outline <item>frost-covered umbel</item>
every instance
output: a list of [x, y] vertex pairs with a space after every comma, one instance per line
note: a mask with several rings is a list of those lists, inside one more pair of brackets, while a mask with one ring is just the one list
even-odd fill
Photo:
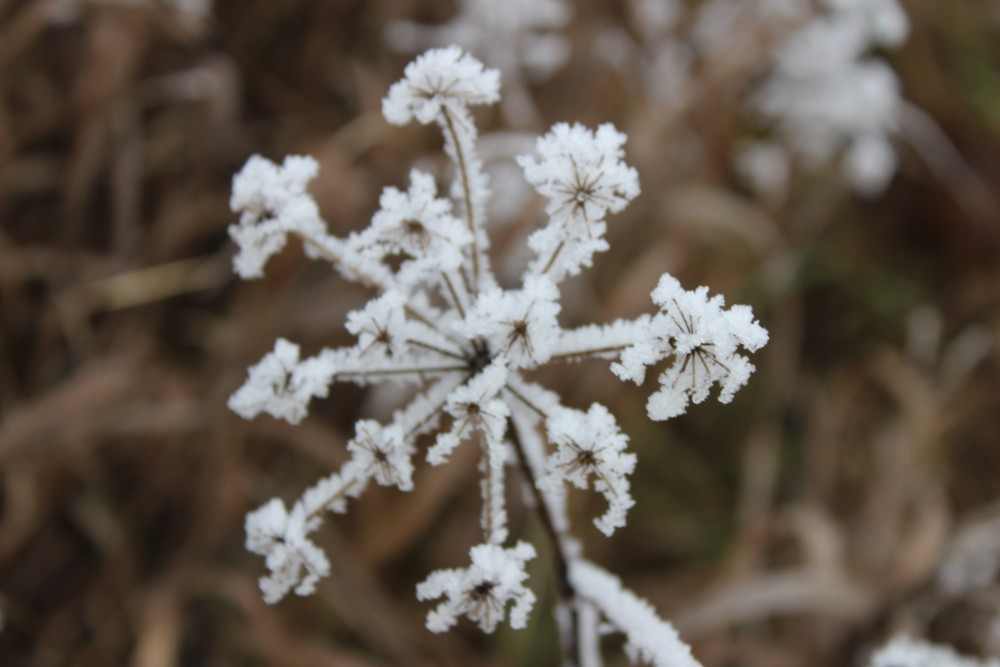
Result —
[[303, 358], [297, 346], [283, 339], [249, 371], [247, 382], [230, 398], [230, 407], [246, 419], [263, 412], [296, 423], [305, 416], [311, 398], [326, 397], [334, 381], [369, 385], [390, 381], [411, 387], [413, 398], [385, 424], [362, 419], [347, 447], [349, 462], [305, 492], [290, 508], [275, 498], [247, 516], [247, 549], [263, 556], [270, 574], [260, 580], [266, 602], [275, 602], [291, 591], [304, 596], [330, 569], [324, 554], [310, 539], [325, 511], [341, 512], [370, 482], [411, 490], [418, 436], [428, 443], [423, 455], [432, 466], [445, 464], [459, 445], [481, 450], [482, 542], [471, 546], [469, 566], [434, 571], [416, 590], [420, 600], [442, 599], [426, 620], [431, 631], [445, 631], [465, 615], [488, 633], [506, 618], [512, 627], [523, 627], [534, 602], [524, 567], [536, 550], [524, 541], [508, 547], [506, 488], [509, 473], [530, 491], [556, 557], [564, 635], [578, 643], [566, 655], [597, 655], [594, 647], [603, 619], [626, 634], [630, 651], [658, 665], [697, 665], [669, 625], [609, 574], [582, 559], [578, 541], [572, 537], [566, 504], [568, 487], [592, 488], [606, 498], [608, 510], [593, 523], [607, 536], [625, 524], [632, 501], [629, 478], [637, 463], [626, 436], [607, 407], [594, 403], [585, 412], [562, 404], [559, 396], [529, 380], [525, 373], [544, 365], [591, 358], [607, 359], [621, 378], [641, 382], [648, 366], [664, 367], [648, 408], [652, 419], [671, 419], [705, 398], [716, 384], [724, 403], [747, 381], [753, 367], [741, 351], [755, 351], [768, 339], [746, 305], [724, 309], [722, 297], [709, 297], [706, 288], [686, 292], [675, 278], [664, 274], [652, 296], [658, 312], [631, 320], [566, 329], [559, 324], [559, 282], [589, 265], [595, 253], [606, 249], [607, 217], [624, 209], [639, 193], [638, 174], [624, 162], [625, 136], [609, 124], [595, 129], [560, 123], [537, 142], [537, 154], [518, 159], [527, 180], [548, 202], [546, 220], [527, 242], [533, 254], [519, 286], [501, 287], [492, 272], [483, 217], [490, 191], [476, 151], [477, 132], [468, 106], [498, 100], [499, 75], [456, 47], [428, 51], [410, 64], [384, 100], [383, 111], [389, 122], [437, 124], [455, 171], [449, 197], [440, 195], [432, 176], [413, 170], [408, 186], [386, 188], [370, 227], [345, 238], [330, 237], [305, 186], [318, 172], [311, 157], [289, 157], [279, 166], [254, 156], [234, 179], [232, 203], [241, 220], [230, 232], [240, 248], [233, 265], [242, 277], [254, 279], [290, 236], [301, 240], [312, 257], [328, 260], [346, 277], [370, 286], [375, 294], [366, 306], [348, 315], [346, 326], [358, 343]]

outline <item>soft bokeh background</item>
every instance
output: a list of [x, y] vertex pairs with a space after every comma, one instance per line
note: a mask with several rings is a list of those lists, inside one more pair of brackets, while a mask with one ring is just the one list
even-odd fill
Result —
[[[265, 280], [242, 284], [230, 272], [228, 188], [248, 155], [311, 154], [322, 163], [313, 191], [335, 234], [365, 226], [384, 184], [400, 185], [415, 160], [439, 166], [440, 138], [431, 130], [389, 127], [379, 115], [381, 97], [410, 58], [387, 48], [383, 27], [397, 18], [437, 24], [455, 13], [452, 3], [409, 0], [218, 0], [205, 16], [180, 12], [174, 4], [0, 0], [0, 616], [0, 665], [303, 665], [555, 665], [551, 570], [543, 552], [534, 565], [532, 583], [540, 599], [528, 630], [484, 637], [468, 623], [446, 637], [428, 634], [413, 588], [431, 569], [460, 565], [479, 525], [474, 454], [438, 471], [420, 467], [411, 496], [376, 488], [319, 532], [334, 570], [314, 597], [265, 606], [255, 586], [263, 563], [243, 550], [243, 515], [275, 494], [288, 499], [343, 460], [345, 436], [360, 413], [378, 408], [358, 389], [342, 385], [298, 428], [265, 417], [246, 423], [225, 409], [226, 399], [279, 335], [300, 342], [307, 351], [347, 342], [343, 316], [367, 297], [291, 247], [271, 263]], [[758, 75], [752, 49], [704, 65], [679, 105], [666, 104], [628, 67], [612, 67], [596, 46], [609, 28], [637, 33], [626, 3], [586, 0], [563, 32], [572, 45], [568, 62], [546, 81], [527, 87], [538, 116], [513, 129], [539, 135], [555, 121], [613, 122], [629, 135], [628, 159], [639, 171], [644, 194], [609, 224], [612, 250], [565, 289], [564, 323], [602, 322], [650, 309], [648, 293], [664, 270], [753, 307], [773, 340], [755, 359], [760, 370], [729, 407], [710, 401], [666, 425], [649, 422], [642, 407], [650, 389], [621, 385], [603, 363], [568, 365], [540, 378], [578, 408], [600, 400], [616, 412], [640, 459], [629, 526], [607, 540], [589, 526], [595, 506], [580, 497], [578, 528], [591, 558], [613, 570], [675, 623], [706, 667], [862, 665], [870, 648], [899, 630], [981, 654], [1000, 652], [1000, 595], [994, 571], [1000, 551], [1000, 200], [1000, 3], [981, 0], [908, 0], [911, 38], [891, 55], [906, 97], [930, 116], [931, 157], [901, 140], [899, 173], [881, 198], [859, 199], [841, 182], [838, 170], [796, 174], [785, 202], [763, 204], [740, 183], [730, 160], [738, 140], [759, 131], [739, 100]], [[516, 270], [523, 236], [538, 222], [538, 204], [531, 200], [494, 231], [496, 258]], [[513, 532], [542, 543], [542, 531], [531, 514], [515, 510]], [[484, 130], [512, 129], [499, 110], [478, 113]], [[946, 583], [974, 570], [986, 573], [965, 587]], [[607, 645], [610, 665], [626, 664], [613, 638]]]

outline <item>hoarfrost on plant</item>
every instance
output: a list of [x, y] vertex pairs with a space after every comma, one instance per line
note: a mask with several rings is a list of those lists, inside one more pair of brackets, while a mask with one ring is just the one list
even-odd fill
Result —
[[[281, 338], [229, 401], [232, 408], [246, 419], [264, 412], [296, 423], [305, 416], [310, 398], [326, 396], [333, 381], [369, 385], [395, 382], [412, 389], [412, 398], [385, 423], [363, 418], [347, 448], [351, 460], [306, 490], [289, 512], [277, 498], [247, 516], [248, 548], [264, 556], [270, 575], [260, 581], [268, 603], [292, 591], [308, 593], [329, 568], [321, 551], [307, 539], [327, 511], [341, 512], [374, 481], [410, 491], [419, 437], [432, 434], [425, 457], [433, 466], [445, 463], [463, 442], [480, 450], [482, 542], [471, 547], [469, 568], [437, 571], [417, 587], [420, 600], [445, 598], [427, 617], [428, 628], [440, 633], [466, 615], [489, 633], [506, 617], [514, 628], [524, 627], [536, 596], [526, 587], [525, 564], [536, 552], [524, 541], [508, 547], [507, 478], [515, 469], [528, 506], [543, 516], [563, 576], [559, 591], [590, 600], [567, 576], [580, 557], [580, 543], [571, 535], [566, 485], [593, 489], [604, 496], [609, 509], [594, 522], [606, 535], [623, 526], [632, 503], [629, 479], [637, 461], [610, 410], [596, 403], [585, 412], [563, 405], [561, 397], [528, 378], [526, 372], [548, 365], [584, 359], [606, 359], [621, 378], [641, 381], [648, 365], [671, 362], [649, 404], [649, 415], [660, 420], [681, 414], [690, 401], [702, 401], [713, 383], [721, 384], [720, 400], [729, 401], [754, 368], [737, 350], [756, 351], [768, 338], [745, 305], [723, 310], [722, 297], [708, 298], [705, 287], [689, 293], [667, 274], [653, 293], [657, 314], [567, 329], [561, 327], [559, 281], [591, 263], [594, 253], [606, 250], [607, 217], [620, 211], [639, 194], [638, 175], [624, 160], [625, 135], [607, 123], [596, 130], [560, 123], [537, 142], [536, 155], [518, 159], [526, 178], [547, 201], [547, 221], [527, 242], [535, 254], [517, 286], [501, 286], [493, 275], [484, 226], [489, 187], [477, 150], [477, 130], [468, 106], [497, 100], [499, 75], [456, 47], [425, 52], [406, 68], [404, 79], [391, 87], [382, 107], [388, 121], [437, 123], [454, 170], [448, 198], [439, 196], [432, 176], [413, 170], [408, 190], [386, 187], [371, 226], [342, 240], [327, 233], [304, 186], [315, 174], [315, 161], [291, 158], [281, 167], [254, 156], [235, 181], [234, 209], [243, 212], [232, 233], [242, 247], [234, 266], [240, 275], [252, 277], [290, 234], [300, 238], [312, 258], [331, 261], [341, 274], [376, 291], [371, 302], [348, 315], [346, 327], [357, 343], [299, 361], [299, 347]], [[654, 655], [660, 645], [628, 636], [640, 655]], [[612, 622], [616, 612], [602, 608], [602, 596], [592, 600]], [[637, 627], [661, 629], [645, 615]], [[262, 251], [249, 231], [253, 232], [266, 242]]]

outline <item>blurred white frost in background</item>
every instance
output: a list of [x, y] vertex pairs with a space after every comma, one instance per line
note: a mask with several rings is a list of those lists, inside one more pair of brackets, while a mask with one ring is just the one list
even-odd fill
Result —
[[906, 637], [897, 637], [875, 653], [867, 667], [1000, 667], [1000, 660], [993, 659], [979, 660], [963, 656], [948, 647], [911, 639]]
[[818, 168], [841, 155], [844, 178], [858, 194], [877, 195], [883, 191], [895, 173], [898, 159], [890, 137], [899, 132], [903, 101], [897, 76], [888, 63], [872, 54], [877, 49], [891, 49], [899, 46], [906, 38], [909, 28], [907, 16], [895, 0], [823, 0], [824, 10], [792, 33], [775, 51], [772, 71], [750, 100], [751, 106], [774, 127], [778, 140], [810, 168]]

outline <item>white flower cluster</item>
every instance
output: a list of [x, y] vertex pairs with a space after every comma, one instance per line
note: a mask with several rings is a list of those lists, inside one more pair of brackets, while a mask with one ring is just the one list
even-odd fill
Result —
[[538, 159], [532, 156], [523, 156], [518, 160], [529, 183], [549, 201], [545, 211], [550, 217], [550, 222], [532, 234], [527, 243], [537, 256], [529, 268], [529, 274], [544, 274], [557, 282], [567, 275], [578, 274], [582, 267], [590, 266], [594, 253], [607, 250], [605, 218], [609, 213], [621, 212], [639, 193], [638, 173], [622, 161], [626, 136], [609, 124], [602, 124], [595, 133], [580, 125], [559, 123], [537, 142]]
[[861, 194], [877, 194], [883, 190], [895, 172], [898, 161], [889, 137], [898, 132], [902, 103], [899, 83], [894, 71], [882, 60], [870, 55], [875, 48], [895, 48], [906, 38], [909, 26], [906, 15], [896, 0], [822, 0], [825, 10], [796, 31], [777, 49], [771, 75], [754, 96], [751, 104], [766, 118], [775, 123], [778, 131], [793, 151], [810, 165], [821, 166], [842, 151], [845, 178]]
[[595, 489], [604, 495], [610, 505], [606, 514], [595, 520], [595, 525], [609, 537], [616, 528], [624, 526], [627, 510], [633, 506], [628, 476], [634, 471], [636, 456], [625, 451], [629, 439], [619, 431], [617, 422], [607, 409], [599, 404], [593, 404], [586, 413], [571, 409], [561, 408], [547, 422], [548, 436], [556, 448], [548, 463], [548, 474], [543, 483], [568, 483], [580, 489], [587, 489], [592, 476]]
[[246, 279], [262, 277], [264, 264], [283, 248], [290, 233], [306, 237], [323, 236], [325, 229], [315, 202], [306, 191], [306, 186], [318, 173], [318, 164], [311, 157], [289, 156], [280, 167], [259, 156], [253, 156], [234, 179], [230, 207], [241, 214], [240, 223], [229, 228], [230, 236], [241, 249], [234, 261], [234, 269], [240, 277]]
[[736, 391], [746, 383], [755, 367], [743, 356], [738, 353], [740, 346], [753, 353], [768, 341], [768, 333], [753, 320], [752, 312], [748, 306], [735, 306], [723, 311], [724, 299], [720, 294], [708, 299], [706, 286], [687, 292], [673, 276], [665, 274], [652, 294], [653, 300], [661, 309], [651, 320], [643, 338], [623, 351], [620, 361], [611, 368], [623, 380], [630, 380], [640, 383], [644, 380], [646, 367], [668, 357], [674, 362], [659, 376], [660, 389], [650, 397], [646, 409], [653, 420], [666, 420], [684, 413], [690, 402], [701, 403], [706, 399], [713, 384], [721, 384], [719, 402], [729, 403]]
[[897, 637], [875, 653], [869, 663], [868, 667], [1000, 667], [1000, 659], [979, 660], [962, 656], [949, 647], [904, 637]]
[[263, 412], [292, 423], [298, 423], [306, 414], [309, 401], [314, 397], [326, 397], [334, 371], [332, 356], [325, 354], [299, 362], [300, 350], [299, 346], [280, 337], [276, 342], [274, 350], [249, 369], [247, 382], [229, 398], [228, 407], [247, 420]]
[[[425, 53], [412, 63], [384, 100], [383, 111], [391, 122], [437, 123], [455, 170], [450, 199], [440, 198], [431, 176], [414, 171], [408, 191], [386, 188], [370, 227], [343, 240], [327, 235], [303, 186], [315, 173], [314, 161], [290, 157], [282, 168], [255, 157], [235, 180], [233, 206], [243, 215], [231, 234], [241, 247], [234, 264], [242, 276], [256, 275], [290, 232], [300, 237], [313, 257], [331, 260], [344, 275], [372, 287], [378, 294], [365, 307], [348, 315], [346, 329], [358, 338], [356, 344], [300, 360], [298, 347], [283, 340], [250, 371], [247, 383], [232, 396], [230, 406], [246, 419], [263, 412], [297, 423], [304, 415], [310, 398], [326, 396], [332, 382], [378, 383], [392, 381], [414, 388], [414, 398], [395, 412], [387, 425], [361, 420], [348, 447], [350, 462], [306, 492], [288, 511], [280, 500], [272, 500], [247, 518], [247, 548], [264, 556], [270, 575], [260, 581], [268, 603], [290, 592], [308, 594], [330, 566], [309, 538], [325, 510], [340, 512], [371, 480], [410, 491], [418, 436], [436, 432], [425, 453], [428, 463], [441, 466], [465, 442], [481, 450], [482, 543], [471, 547], [469, 568], [434, 571], [417, 589], [420, 600], [446, 598], [427, 618], [430, 630], [447, 630], [464, 614], [490, 633], [506, 616], [513, 627], [523, 627], [536, 597], [525, 587], [525, 564], [536, 552], [525, 542], [507, 548], [506, 477], [513, 472], [530, 492], [562, 562], [562, 593], [574, 587], [567, 574], [579, 557], [578, 542], [571, 536], [566, 487], [593, 488], [608, 501], [608, 510], [594, 522], [605, 535], [624, 525], [632, 502], [629, 479], [637, 460], [612, 413], [597, 403], [584, 412], [563, 405], [558, 396], [526, 378], [525, 372], [547, 364], [590, 358], [610, 359], [618, 376], [640, 382], [648, 365], [670, 362], [650, 403], [650, 415], [661, 420], [683, 413], [689, 401], [701, 402], [714, 382], [721, 385], [723, 402], [745, 383], [753, 367], [736, 349], [757, 350], [768, 338], [745, 305], [724, 311], [721, 297], [708, 298], [704, 287], [689, 293], [667, 275], [653, 293], [659, 314], [566, 330], [559, 325], [559, 281], [589, 265], [594, 253], [606, 249], [606, 216], [620, 211], [640, 192], [636, 171], [623, 162], [625, 136], [607, 124], [595, 130], [560, 124], [538, 142], [537, 155], [519, 159], [527, 180], [548, 200], [548, 222], [528, 241], [536, 254], [518, 287], [504, 288], [493, 277], [482, 218], [489, 192], [476, 150], [476, 130], [468, 106], [497, 100], [499, 75], [454, 46]], [[619, 624], [618, 611], [605, 608], [596, 592], [595, 607], [580, 613]], [[657, 656], [661, 643], [629, 637], [641, 656]], [[670, 628], [647, 609], [642, 627]]]
[[484, 632], [492, 633], [505, 616], [507, 602], [515, 602], [510, 612], [510, 626], [516, 629], [524, 628], [536, 596], [522, 584], [527, 578], [525, 563], [536, 556], [534, 546], [520, 541], [515, 547], [505, 549], [494, 544], [481, 544], [470, 549], [471, 565], [465, 569], [438, 570], [417, 586], [417, 597], [421, 600], [433, 600], [443, 596], [447, 599], [427, 615], [427, 628], [433, 632], [444, 632], [456, 624], [459, 617], [465, 615], [477, 623]]

